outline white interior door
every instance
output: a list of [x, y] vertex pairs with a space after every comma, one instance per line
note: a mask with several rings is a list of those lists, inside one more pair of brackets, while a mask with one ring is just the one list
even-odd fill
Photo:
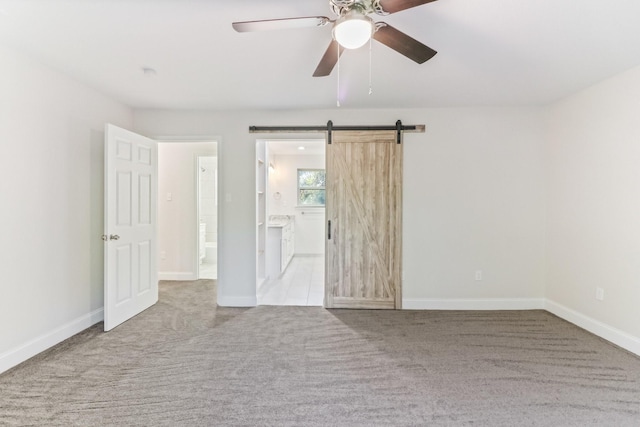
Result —
[[103, 237], [105, 241], [105, 269], [104, 322], [105, 331], [110, 330], [156, 303], [158, 299], [156, 214], [157, 200], [157, 143], [145, 137], [107, 123], [105, 142], [105, 233]]

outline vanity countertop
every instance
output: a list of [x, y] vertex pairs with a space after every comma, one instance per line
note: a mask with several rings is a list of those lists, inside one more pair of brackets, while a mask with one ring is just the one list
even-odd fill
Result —
[[289, 215], [271, 215], [270, 217], [269, 215], [268, 227], [283, 227], [293, 220], [293, 216]]

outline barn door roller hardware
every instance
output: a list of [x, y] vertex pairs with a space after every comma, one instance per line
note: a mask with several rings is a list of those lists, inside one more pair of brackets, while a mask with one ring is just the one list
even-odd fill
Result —
[[337, 131], [396, 131], [397, 144], [400, 144], [402, 132], [425, 133], [425, 125], [403, 125], [399, 119], [394, 126], [335, 126], [330, 119], [326, 126], [249, 126], [249, 133], [299, 133], [312, 132], [317, 133], [326, 131], [328, 136], [327, 141], [330, 145], [332, 141], [332, 132]]

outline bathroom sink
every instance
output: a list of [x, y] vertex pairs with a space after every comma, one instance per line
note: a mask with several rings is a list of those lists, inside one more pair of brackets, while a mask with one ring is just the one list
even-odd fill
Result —
[[285, 215], [274, 215], [269, 218], [268, 226], [271, 227], [283, 227], [292, 220], [291, 216]]

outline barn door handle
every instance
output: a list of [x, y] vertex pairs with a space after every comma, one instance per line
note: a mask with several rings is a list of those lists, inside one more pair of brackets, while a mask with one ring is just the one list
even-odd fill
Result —
[[331, 220], [328, 220], [328, 240], [331, 240]]

